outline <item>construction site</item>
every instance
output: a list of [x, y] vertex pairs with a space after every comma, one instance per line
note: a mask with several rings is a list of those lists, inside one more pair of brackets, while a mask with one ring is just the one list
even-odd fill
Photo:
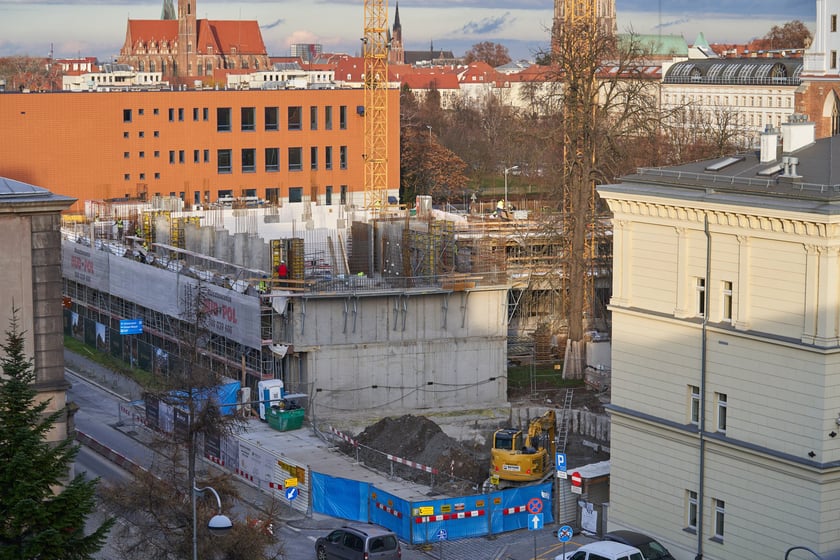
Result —
[[[145, 202], [89, 203], [84, 220], [67, 221], [63, 230], [63, 273], [68, 333], [147, 370], [164, 372], [179, 365], [183, 322], [195, 319], [190, 310], [199, 293], [207, 316], [206, 366], [249, 387], [264, 379], [282, 378], [288, 392], [307, 395], [310, 414], [330, 415], [370, 408], [396, 413], [452, 407], [506, 407], [508, 360], [561, 364], [562, 332], [548, 329], [549, 319], [561, 306], [561, 240], [523, 210], [518, 219], [504, 220], [488, 214], [456, 215], [435, 210], [422, 198], [415, 208], [379, 213], [343, 207], [304, 205], [237, 207], [222, 205], [202, 211], [179, 211], [177, 198]], [[595, 285], [608, 292], [608, 251], [597, 270]], [[120, 321], [142, 319], [140, 334], [120, 334]], [[606, 227], [596, 246], [607, 250], [609, 237]], [[277, 276], [282, 261], [287, 264], [287, 278]]]

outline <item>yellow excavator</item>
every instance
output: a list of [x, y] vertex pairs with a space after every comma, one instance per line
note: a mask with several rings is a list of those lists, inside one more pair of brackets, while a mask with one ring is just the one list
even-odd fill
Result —
[[490, 485], [503, 488], [541, 481], [551, 476], [554, 465], [556, 445], [555, 439], [556, 429], [556, 412], [552, 409], [530, 423], [527, 435], [524, 439], [522, 430], [507, 428], [498, 430], [494, 433], [491, 454]]

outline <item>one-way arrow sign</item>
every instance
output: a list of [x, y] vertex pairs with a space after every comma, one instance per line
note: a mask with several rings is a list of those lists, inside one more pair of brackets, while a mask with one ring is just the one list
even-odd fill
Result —
[[529, 530], [538, 530], [543, 528], [544, 518], [543, 519], [544, 514], [540, 513], [538, 514], [533, 514], [529, 515]]

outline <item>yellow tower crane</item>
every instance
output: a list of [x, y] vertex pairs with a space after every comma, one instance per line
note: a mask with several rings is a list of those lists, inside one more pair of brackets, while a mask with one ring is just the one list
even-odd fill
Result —
[[[592, 313], [594, 294], [593, 256], [595, 215], [596, 117], [598, 98], [597, 71], [603, 51], [601, 47], [604, 39], [598, 26], [597, 11], [597, 0], [564, 0], [560, 32], [553, 48], [563, 71], [564, 174], [563, 179], [563, 281], [567, 300], [566, 311], [570, 341], [574, 344], [581, 343], [586, 327], [586, 318]], [[580, 345], [571, 349], [574, 354], [568, 357], [577, 364], [566, 363], [573, 368], [570, 376], [577, 377], [582, 374], [582, 363], [574, 357], [583, 355]]]
[[388, 118], [387, 92], [388, 88], [388, 23], [387, 0], [364, 0], [365, 15], [363, 44], [365, 101], [364, 110], [365, 138], [365, 174], [364, 178], [365, 208], [380, 212], [388, 202], [388, 140], [387, 136]]

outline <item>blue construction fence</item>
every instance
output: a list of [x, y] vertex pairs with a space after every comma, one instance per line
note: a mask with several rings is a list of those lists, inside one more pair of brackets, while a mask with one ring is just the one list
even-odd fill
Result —
[[391, 530], [407, 543], [420, 544], [485, 536], [532, 527], [537, 523], [539, 527], [553, 523], [552, 502], [552, 483], [509, 489], [482, 494], [452, 498], [434, 499], [412, 502], [383, 491], [369, 483], [325, 475], [312, 471], [311, 476], [311, 495], [313, 512], [354, 521], [375, 523]]

